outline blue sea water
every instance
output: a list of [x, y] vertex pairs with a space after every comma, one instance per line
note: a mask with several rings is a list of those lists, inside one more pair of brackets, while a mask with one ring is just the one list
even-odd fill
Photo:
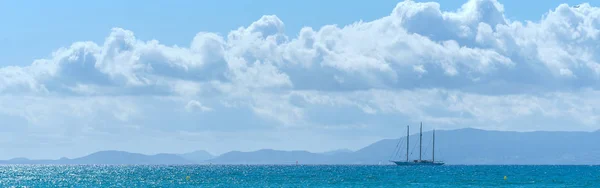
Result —
[[86, 165], [6, 165], [0, 167], [0, 187], [600, 187], [600, 166], [420, 166], [402, 166], [380, 165], [376, 166], [342, 165], [338, 166], [321, 165], [209, 165], [151, 166]]

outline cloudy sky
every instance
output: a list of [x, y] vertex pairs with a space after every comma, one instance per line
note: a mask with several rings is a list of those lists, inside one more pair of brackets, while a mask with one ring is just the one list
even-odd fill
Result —
[[370, 2], [328, 3], [317, 1], [281, 1], [267, 0], [250, 3], [211, 0], [207, 1], [181, 1], [171, 4], [155, 1], [144, 4], [116, 1], [86, 2], [0, 1], [0, 22], [4, 28], [0, 35], [0, 158], [24, 157], [41, 158], [77, 157], [99, 150], [113, 149], [151, 154], [161, 152], [185, 152], [201, 149], [217, 154], [233, 150], [249, 151], [264, 148], [321, 152], [341, 148], [357, 149], [382, 138], [394, 138], [404, 134], [405, 126], [424, 122], [425, 129], [453, 129], [469, 127], [494, 130], [532, 131], [536, 130], [589, 131], [600, 129], [600, 37], [600, 9], [598, 3], [545, 1], [525, 4], [514, 1], [481, 0], [428, 2], [383, 0]]

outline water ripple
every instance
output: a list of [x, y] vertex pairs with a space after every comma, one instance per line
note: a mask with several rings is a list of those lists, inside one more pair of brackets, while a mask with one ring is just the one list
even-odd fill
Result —
[[372, 166], [347, 165], [349, 166], [317, 165], [201, 165], [148, 166], [140, 165], [2, 165], [0, 169], [0, 187], [483, 187], [583, 187], [600, 185], [600, 166], [450, 166], [428, 167]]

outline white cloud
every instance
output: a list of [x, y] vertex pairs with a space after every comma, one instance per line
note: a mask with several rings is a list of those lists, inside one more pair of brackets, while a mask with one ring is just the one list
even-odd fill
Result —
[[186, 110], [191, 111], [196, 110], [196, 109], [202, 112], [206, 112], [214, 110], [212, 108], [202, 105], [199, 101], [193, 100], [192, 100], [188, 102], [186, 106], [185, 105]]
[[[389, 15], [370, 22], [358, 22], [344, 26], [328, 25], [318, 29], [305, 27], [295, 36], [285, 36], [285, 23], [274, 15], [267, 15], [250, 24], [232, 31], [225, 36], [208, 32], [197, 33], [188, 46], [166, 46], [155, 40], [141, 41], [129, 30], [115, 27], [101, 45], [91, 42], [77, 42], [68, 47], [58, 49], [49, 58], [36, 60], [29, 66], [0, 67], [0, 117], [6, 116], [10, 125], [32, 128], [19, 131], [26, 136], [30, 129], [60, 135], [86, 135], [101, 132], [113, 135], [123, 135], [128, 130], [153, 130], [171, 134], [175, 132], [238, 131], [259, 131], [263, 134], [276, 134], [280, 131], [301, 129], [308, 135], [319, 133], [346, 136], [361, 135], [383, 137], [396, 136], [389, 131], [399, 123], [429, 122], [433, 127], [454, 128], [469, 126], [492, 129], [529, 130], [591, 130], [600, 128], [596, 108], [600, 74], [600, 8], [584, 4], [577, 8], [562, 4], [535, 22], [519, 22], [506, 19], [503, 6], [495, 0], [470, 0], [457, 11], [442, 12], [438, 3], [399, 2]], [[327, 132], [344, 129], [343, 133]]]

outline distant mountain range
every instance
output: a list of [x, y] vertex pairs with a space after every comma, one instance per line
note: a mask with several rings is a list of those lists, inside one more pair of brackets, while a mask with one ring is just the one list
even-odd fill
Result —
[[[600, 131], [592, 132], [522, 132], [490, 131], [469, 128], [464, 129], [441, 131], [436, 131], [436, 160], [443, 160], [448, 164], [588, 164], [600, 164]], [[345, 149], [321, 153], [315, 153], [304, 151], [283, 151], [267, 149], [249, 152], [232, 151], [216, 157], [205, 151], [198, 151], [182, 154], [164, 154], [148, 155], [118, 151], [101, 151], [83, 157], [71, 159], [63, 158], [56, 160], [31, 160], [24, 158], [18, 158], [0, 161], [0, 164], [210, 164], [293, 164], [297, 163], [302, 164], [389, 164], [390, 159], [405, 160], [406, 149], [405, 136], [398, 139], [385, 139], [374, 143], [357, 151], [353, 151]], [[431, 159], [431, 132], [423, 132], [423, 159]], [[411, 159], [418, 159], [418, 134], [414, 134], [409, 137]], [[396, 146], [404, 147], [396, 153]]]
[[0, 164], [109, 164], [113, 165], [132, 164], [199, 164], [214, 157], [206, 151], [198, 151], [182, 154], [164, 154], [148, 155], [119, 151], [100, 151], [83, 157], [71, 159], [63, 158], [56, 160], [31, 160], [24, 158], [17, 158], [9, 160], [0, 160]]

